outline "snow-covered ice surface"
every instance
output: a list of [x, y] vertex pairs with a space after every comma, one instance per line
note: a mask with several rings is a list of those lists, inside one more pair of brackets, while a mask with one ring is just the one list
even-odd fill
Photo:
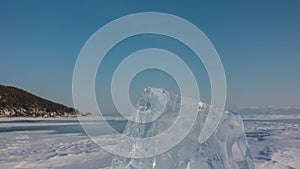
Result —
[[300, 168], [300, 128], [299, 130], [300, 123], [300, 119], [292, 115], [285, 119], [282, 118], [278, 119], [260, 120], [260, 118], [249, 120], [245, 120], [244, 122], [246, 129], [248, 138], [248, 142], [250, 145], [251, 151], [256, 163], [256, 168], [268, 168], [272, 169], [293, 168], [297, 169]]
[[[100, 168], [109, 169], [112, 161], [112, 155], [101, 148], [91, 141], [81, 128], [80, 125], [76, 119], [0, 119], [0, 169], [7, 169], [13, 168], [20, 169], [44, 168], [67, 169], [96, 169]], [[255, 168], [262, 169], [268, 168], [273, 169], [300, 168], [300, 118], [296, 115], [289, 115], [285, 114], [276, 119], [277, 116], [261, 115], [252, 115], [250, 111], [248, 115], [243, 115], [245, 128], [247, 133], [247, 137], [250, 148], [255, 164]], [[109, 123], [121, 132], [126, 123], [125, 121], [113, 120]], [[103, 139], [107, 139], [108, 144], [114, 145], [117, 140], [103, 129]], [[87, 120], [87, 123], [93, 124], [93, 120]]]
[[[16, 120], [12, 119], [9, 122], [7, 119], [3, 119], [0, 124], [0, 169], [21, 168], [67, 168], [109, 168], [111, 159], [111, 155], [104, 151], [87, 137], [84, 133], [76, 119], [74, 120], [69, 119], [35, 120], [20, 119]], [[88, 121], [92, 124], [94, 122]]]

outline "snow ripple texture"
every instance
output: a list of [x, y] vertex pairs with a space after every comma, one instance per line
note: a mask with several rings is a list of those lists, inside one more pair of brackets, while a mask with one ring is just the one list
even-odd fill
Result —
[[[111, 169], [253, 169], [253, 162], [247, 141], [245, 132], [243, 122], [240, 116], [234, 113], [226, 111], [223, 115], [222, 119], [217, 129], [209, 139], [203, 143], [198, 142], [201, 130], [209, 112], [210, 106], [201, 102], [192, 101], [188, 98], [181, 98], [180, 96], [162, 89], [151, 88], [147, 87], [139, 100], [137, 105], [139, 110], [136, 115], [136, 118], [140, 118], [140, 122], [144, 120], [142, 119], [160, 115], [155, 121], [148, 123], [138, 123], [129, 121], [123, 133], [125, 136], [144, 138], [151, 137], [163, 132], [171, 126], [174, 122], [178, 115], [181, 103], [183, 103], [184, 111], [196, 110], [185, 108], [191, 106], [198, 106], [198, 112], [197, 117], [192, 129], [182, 141], [169, 151], [151, 158], [137, 158], [123, 157], [115, 155], [112, 160], [112, 165]], [[138, 151], [136, 146], [132, 143], [127, 143], [122, 140], [120, 140], [117, 146], [121, 149], [130, 149], [133, 154]], [[153, 149], [157, 148], [159, 143], [152, 145]], [[216, 113], [218, 109], [214, 108], [211, 113]], [[194, 102], [197, 104], [192, 104], [189, 102]], [[143, 149], [143, 147], [138, 147], [138, 149]], [[169, 138], [171, 142], [173, 138]], [[206, 119], [210, 120], [214, 119]]]

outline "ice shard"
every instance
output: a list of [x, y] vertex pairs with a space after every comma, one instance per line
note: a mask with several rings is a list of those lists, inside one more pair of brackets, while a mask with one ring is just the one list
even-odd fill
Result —
[[[166, 131], [174, 122], [178, 116], [179, 109], [183, 107], [185, 112], [197, 110], [197, 116], [189, 133], [185, 136], [183, 140], [170, 150], [152, 157], [142, 158], [136, 158], [134, 155], [125, 157], [114, 155], [111, 169], [250, 169], [254, 168], [245, 133], [243, 122], [240, 116], [232, 112], [225, 111], [217, 128], [213, 133], [210, 138], [204, 142], [199, 142], [200, 133], [206, 120], [210, 120], [208, 115], [210, 106], [205, 103], [194, 101], [199, 104], [189, 104], [192, 100], [180, 96], [162, 89], [151, 88], [147, 87], [137, 103], [138, 110], [135, 116], [140, 122], [148, 120], [144, 118], [153, 118], [155, 115], [155, 121], [148, 123], [141, 123], [129, 121], [125, 128], [123, 134], [130, 137], [143, 138], [152, 137]], [[119, 149], [129, 149], [132, 154], [139, 152], [147, 152], [150, 147], [156, 149], [160, 147], [160, 142], [153, 142], [153, 145], [141, 146], [137, 146], [133, 143], [129, 143], [121, 139], [118, 146]], [[173, 137], [167, 137], [165, 142], [172, 141]], [[215, 113], [218, 109], [214, 109], [211, 113]], [[184, 122], [182, 126], [184, 129]]]

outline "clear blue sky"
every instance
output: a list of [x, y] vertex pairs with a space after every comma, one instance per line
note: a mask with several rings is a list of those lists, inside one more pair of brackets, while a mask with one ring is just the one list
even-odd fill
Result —
[[[72, 106], [72, 92], [71, 94], [73, 68], [80, 50], [88, 38], [96, 31], [107, 23], [122, 16], [138, 12], [152, 11], [170, 13], [188, 20], [200, 28], [213, 43], [221, 58], [227, 75], [228, 88], [227, 107], [272, 105], [270, 106], [300, 106], [300, 1], [296, 0], [280, 1], [275, 0], [239, 1], [209, 1], [205, 2], [189, 1], [143, 1], [133, 0], [127, 1], [123, 0], [117, 1], [63, 1], [57, 0], [41, 1], [1, 0], [0, 5], [0, 83], [20, 87], [46, 98]], [[108, 56], [97, 76], [97, 94], [100, 101], [106, 102], [107, 93], [110, 89], [108, 85], [113, 68], [128, 54], [138, 49], [149, 47], [160, 47], [185, 56], [189, 55], [187, 50], [178, 43], [163, 37], [152, 37], [148, 35], [133, 38], [120, 44], [108, 54], [114, 56]], [[153, 70], [137, 76], [133, 84], [133, 93], [143, 85], [147, 84], [144, 79], [150, 79], [152, 85], [157, 86], [167, 84], [173, 80], [160, 73]], [[201, 85], [200, 89], [204, 101], [209, 100], [210, 89], [205, 70], [199, 67], [194, 69], [202, 70], [197, 79]], [[186, 58], [189, 63], [194, 64], [193, 59]], [[169, 87], [175, 90], [176, 86], [172, 83]], [[155, 80], [156, 75], [159, 80]]]

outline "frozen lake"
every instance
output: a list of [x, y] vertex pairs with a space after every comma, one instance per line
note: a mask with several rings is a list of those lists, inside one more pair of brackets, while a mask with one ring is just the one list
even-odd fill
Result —
[[[15, 168], [21, 169], [44, 168], [67, 169], [82, 168], [89, 169], [108, 168], [110, 167], [112, 155], [102, 149], [90, 140], [81, 127], [77, 119], [0, 119], [0, 168], [6, 169]], [[244, 122], [250, 147], [255, 163], [256, 168], [276, 168], [280, 169], [291, 168], [300, 168], [300, 116], [296, 115], [243, 115]], [[110, 120], [109, 124], [121, 133], [127, 121], [120, 120]], [[100, 131], [104, 138], [111, 144], [116, 141], [104, 126]], [[86, 123], [90, 125], [94, 125], [94, 121], [87, 118]]]

